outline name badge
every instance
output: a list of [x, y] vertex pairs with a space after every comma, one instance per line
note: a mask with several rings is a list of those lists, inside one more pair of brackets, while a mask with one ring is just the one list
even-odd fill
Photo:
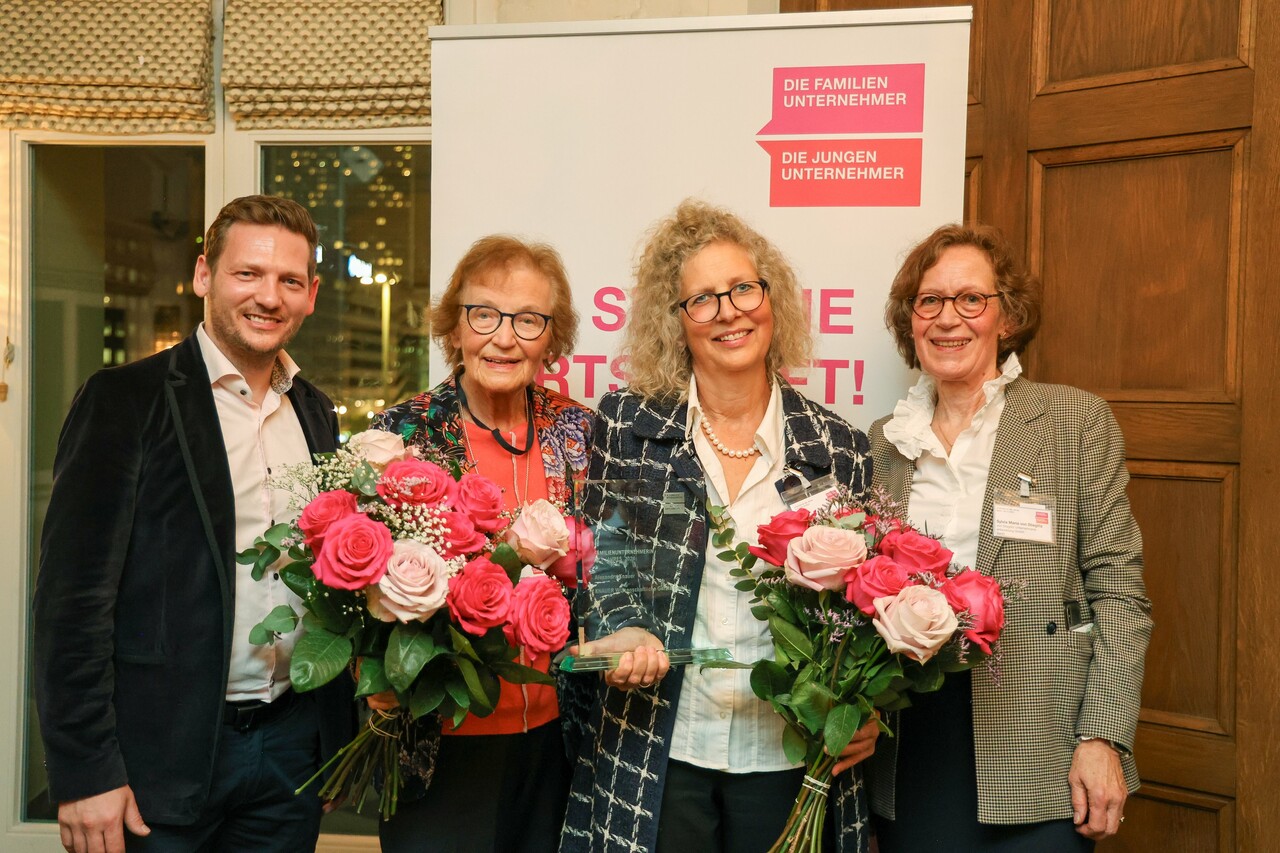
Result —
[[790, 510], [806, 510], [816, 513], [827, 508], [838, 493], [838, 485], [833, 475], [828, 474], [816, 480], [783, 490], [783, 480], [777, 484], [780, 495]]
[[1055, 503], [1053, 495], [1036, 493], [1025, 489], [1019, 491], [1000, 489], [994, 493], [992, 535], [997, 538], [1027, 541], [1046, 544], [1055, 544], [1054, 525]]
[[686, 496], [684, 492], [676, 490], [663, 493], [661, 514], [664, 516], [671, 515], [678, 515], [685, 512]]

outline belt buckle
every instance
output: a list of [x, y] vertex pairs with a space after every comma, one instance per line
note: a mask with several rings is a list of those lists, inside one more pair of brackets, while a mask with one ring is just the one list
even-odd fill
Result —
[[234, 719], [231, 723], [232, 727], [238, 732], [243, 733], [252, 729], [259, 712], [264, 706], [237, 707], [235, 709], [235, 715]]

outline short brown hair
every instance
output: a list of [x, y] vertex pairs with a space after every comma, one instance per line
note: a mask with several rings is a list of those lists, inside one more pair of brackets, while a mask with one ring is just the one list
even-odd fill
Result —
[[994, 226], [949, 224], [940, 227], [924, 240], [911, 249], [893, 281], [885, 308], [885, 325], [894, 337], [899, 352], [910, 368], [920, 368], [912, 332], [912, 300], [917, 294], [923, 277], [938, 261], [946, 249], [958, 246], [971, 246], [983, 252], [992, 266], [997, 292], [1001, 294], [1000, 307], [1010, 327], [998, 343], [997, 364], [1002, 363], [1010, 353], [1022, 353], [1036, 335], [1040, 323], [1042, 294], [1040, 282], [1016, 264], [1012, 248], [1001, 232]]
[[552, 285], [551, 336], [545, 360], [547, 364], [573, 352], [577, 336], [578, 316], [573, 304], [572, 294], [561, 256], [551, 245], [540, 242], [526, 242], [513, 236], [500, 234], [482, 237], [474, 243], [458, 263], [443, 294], [431, 312], [431, 333], [451, 366], [456, 369], [461, 363], [461, 351], [450, 340], [461, 319], [461, 292], [464, 285], [489, 272], [500, 269], [507, 270], [524, 266], [544, 275]]
[[298, 202], [282, 197], [263, 195], [251, 195], [235, 199], [224, 206], [210, 226], [204, 238], [204, 258], [210, 270], [214, 270], [225, 245], [226, 235], [231, 226], [238, 223], [279, 226], [306, 239], [308, 244], [308, 279], [314, 279], [316, 266], [316, 250], [318, 239], [316, 225], [307, 210]]
[[647, 398], [686, 397], [693, 363], [677, 304], [686, 262], [713, 242], [726, 242], [743, 248], [750, 256], [759, 277], [769, 283], [768, 296], [775, 326], [765, 364], [770, 376], [786, 368], [807, 367], [812, 347], [808, 311], [793, 269], [781, 251], [734, 213], [699, 200], [686, 198], [671, 215], [655, 224], [635, 269], [635, 283], [631, 295], [632, 304], [625, 334], [625, 350], [628, 356], [629, 389]]

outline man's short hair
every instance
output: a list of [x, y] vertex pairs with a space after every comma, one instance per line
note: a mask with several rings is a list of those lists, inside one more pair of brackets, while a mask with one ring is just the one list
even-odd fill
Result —
[[308, 211], [298, 202], [283, 197], [263, 195], [251, 195], [235, 199], [223, 207], [207, 231], [204, 241], [204, 254], [207, 265], [213, 271], [225, 246], [226, 235], [232, 225], [239, 223], [280, 226], [293, 233], [303, 236], [308, 241], [308, 279], [314, 279], [318, 238], [316, 226]]

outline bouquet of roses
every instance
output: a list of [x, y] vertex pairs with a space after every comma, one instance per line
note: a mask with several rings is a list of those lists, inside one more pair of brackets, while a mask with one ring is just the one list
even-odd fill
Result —
[[998, 639], [1004, 623], [1004, 596], [999, 581], [952, 562], [952, 554], [938, 542], [892, 517], [888, 499], [880, 496], [869, 513], [841, 489], [823, 510], [789, 509], [758, 528], [759, 546], [733, 545], [734, 534], [724, 508], [710, 509], [721, 559], [737, 563], [738, 590], [754, 591], [753, 615], [769, 624], [775, 655], [750, 665], [752, 690], [786, 720], [782, 747], [790, 760], [806, 764], [806, 777], [784, 830], [770, 851], [820, 851], [827, 795], [837, 757], [867, 721], [873, 719], [888, 734], [876, 711], [909, 706], [908, 692], [938, 690], [946, 673], [970, 668], [983, 659], [998, 660]]
[[[357, 697], [393, 690], [402, 706], [396, 713], [377, 711], [360, 733], [321, 770], [334, 769], [318, 793], [326, 800], [349, 797], [361, 808], [376, 773], [383, 774], [379, 808], [384, 818], [394, 814], [401, 783], [398, 754], [411, 730], [408, 721], [434, 712], [458, 725], [468, 715], [487, 716], [497, 704], [501, 682], [553, 684], [551, 676], [524, 663], [526, 654], [535, 656], [563, 648], [569, 634], [570, 610], [564, 588], [577, 585], [578, 550], [591, 551], [590, 530], [576, 531], [556, 507], [542, 499], [523, 507], [514, 519], [504, 511], [500, 487], [477, 473], [462, 473], [456, 461], [440, 453], [428, 460], [392, 433], [370, 430], [354, 436], [343, 450], [317, 456], [316, 463], [292, 466], [272, 483], [289, 489], [301, 513], [296, 522], [274, 525], [237, 558], [258, 579], [272, 569], [302, 601], [304, 631], [294, 648], [289, 671], [294, 690], [305, 692], [322, 686], [349, 669], [358, 673]], [[251, 643], [269, 643], [298, 626], [299, 615], [288, 605], [280, 605], [250, 632]]]

